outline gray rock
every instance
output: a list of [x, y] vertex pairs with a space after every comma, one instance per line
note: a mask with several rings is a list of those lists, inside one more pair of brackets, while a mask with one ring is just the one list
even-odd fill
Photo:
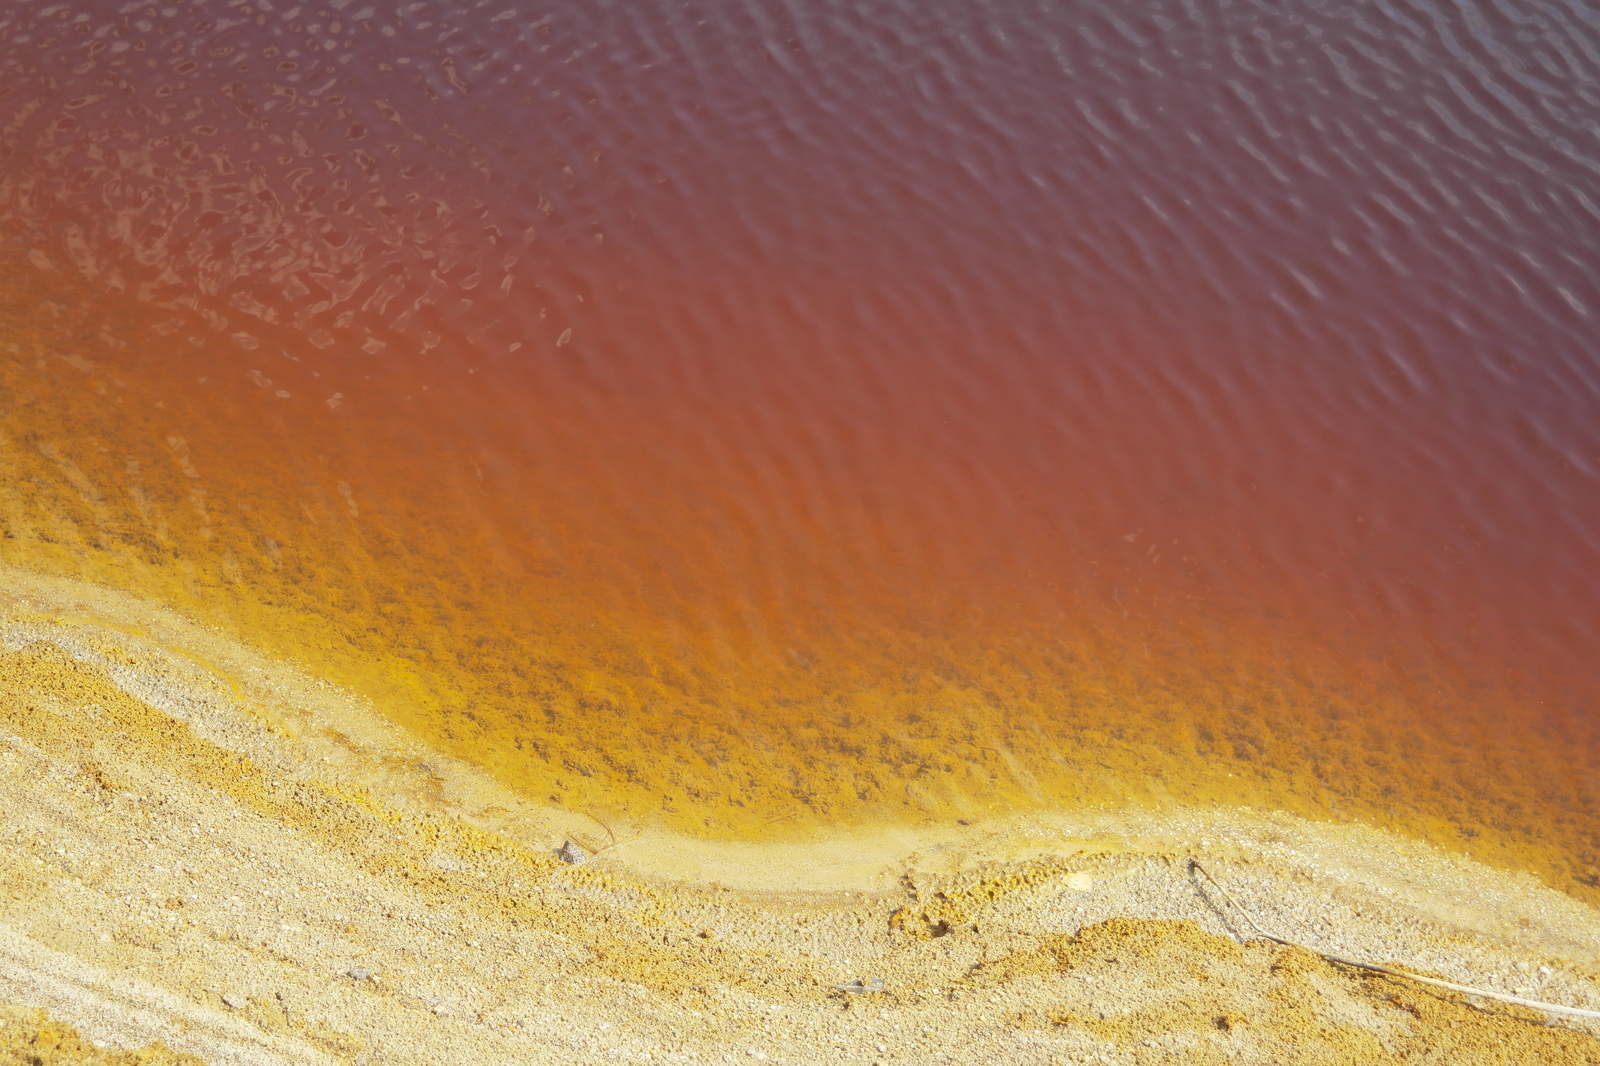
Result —
[[577, 865], [588, 861], [589, 855], [582, 847], [568, 839], [556, 853], [558, 858], [562, 861], [570, 864]]
[[866, 994], [882, 992], [887, 985], [882, 977], [860, 978], [835, 986], [837, 990], [850, 994]]
[[359, 966], [350, 968], [347, 972], [347, 976], [358, 982], [366, 980], [373, 976], [373, 971], [368, 968]]
[[248, 997], [235, 992], [227, 992], [222, 995], [221, 999], [224, 1004], [230, 1008], [236, 1010], [245, 1008], [249, 1003]]

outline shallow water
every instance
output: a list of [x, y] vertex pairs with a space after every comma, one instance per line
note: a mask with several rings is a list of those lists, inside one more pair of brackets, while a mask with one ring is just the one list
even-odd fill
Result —
[[149, 595], [367, 693], [393, 718], [537, 798], [727, 838], [890, 820], [965, 819], [1016, 806], [1231, 801], [1382, 824], [1545, 875], [1574, 892], [1600, 884], [1595, 785], [1596, 488], [1600, 210], [1600, 8], [1545, 2], [929, 4], [403, 5], [197, 2], [185, 4], [10, 3], [0, 15], [0, 559]]

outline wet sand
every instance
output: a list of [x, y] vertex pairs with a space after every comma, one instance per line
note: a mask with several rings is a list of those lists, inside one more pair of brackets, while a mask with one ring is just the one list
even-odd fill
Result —
[[[0, 576], [0, 914], [0, 1062], [21, 1061], [53, 1041], [45, 1062], [173, 1062], [186, 1053], [209, 1063], [938, 1062], [1600, 1062], [1599, 1031], [1583, 1023], [1336, 966], [1309, 951], [1250, 938], [1241, 918], [1189, 873], [1197, 858], [1261, 928], [1319, 951], [1399, 965], [1481, 988], [1592, 1009], [1600, 1006], [1600, 913], [1525, 874], [1501, 871], [1380, 830], [1245, 809], [1108, 809], [1019, 815], [966, 825], [927, 823], [763, 843], [702, 842], [623, 819], [536, 806], [378, 719], [361, 700], [151, 605], [97, 587], [10, 570]], [[592, 856], [573, 866], [555, 854], [570, 839]], [[120, 1060], [92, 1050], [142, 1048], [163, 1048]]]

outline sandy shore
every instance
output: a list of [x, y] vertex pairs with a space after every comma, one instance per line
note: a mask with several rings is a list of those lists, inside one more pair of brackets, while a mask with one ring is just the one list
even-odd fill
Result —
[[[1248, 810], [1090, 811], [1019, 816], [983, 824], [906, 826], [763, 844], [709, 843], [529, 804], [378, 720], [360, 700], [142, 602], [90, 586], [12, 572], [0, 575], [0, 996], [0, 1062], [179, 1062], [187, 1054], [209, 1063], [1147, 1063], [1600, 1062], [1600, 1028], [1332, 965], [1311, 952], [1248, 938], [1241, 918], [1188, 871], [1196, 858], [1262, 928], [1321, 951], [1399, 965], [1486, 989], [1600, 1009], [1600, 914], [1524, 875], [1498, 871], [1380, 831]], [[567, 839], [593, 854], [578, 866], [555, 856]], [[159, 1040], [163, 1049], [118, 1059], [92, 1049], [144, 1048]]]

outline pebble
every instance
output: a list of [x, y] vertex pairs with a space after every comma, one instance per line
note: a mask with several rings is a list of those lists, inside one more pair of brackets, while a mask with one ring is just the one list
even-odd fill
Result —
[[241, 994], [234, 992], [227, 992], [222, 995], [221, 999], [224, 1004], [230, 1008], [235, 1010], [242, 1009], [248, 1005], [249, 1001], [247, 997]]
[[367, 968], [358, 966], [350, 969], [346, 972], [349, 977], [358, 982], [369, 979], [373, 975], [373, 971]]
[[561, 861], [575, 865], [581, 864], [587, 861], [589, 857], [586, 851], [581, 846], [568, 839], [557, 852], [557, 856]]
[[865, 978], [858, 978], [834, 987], [838, 990], [850, 994], [865, 994], [882, 992], [886, 986], [885, 980], [881, 977]]

